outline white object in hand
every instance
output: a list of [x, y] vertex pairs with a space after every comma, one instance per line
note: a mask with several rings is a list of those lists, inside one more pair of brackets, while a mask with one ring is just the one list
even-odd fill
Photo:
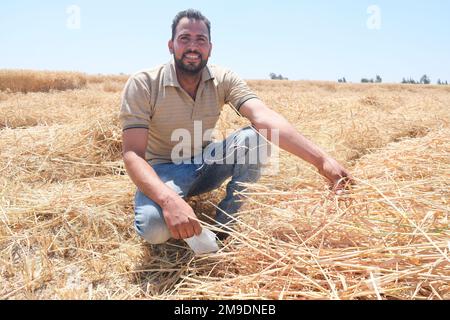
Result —
[[219, 250], [216, 240], [216, 234], [211, 231], [203, 227], [202, 232], [199, 236], [194, 236], [188, 239], [184, 239], [192, 250], [197, 254], [202, 254], [215, 252]]

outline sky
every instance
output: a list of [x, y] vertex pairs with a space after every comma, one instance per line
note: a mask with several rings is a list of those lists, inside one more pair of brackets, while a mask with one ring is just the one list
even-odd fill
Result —
[[450, 81], [450, 0], [419, 1], [415, 0], [318, 0], [314, 1], [296, 0], [247, 0], [243, 1], [179, 0], [162, 1], [142, 0], [73, 0], [65, 1], [1, 0], [0, 5], [0, 69], [70, 70], [96, 74], [131, 74], [140, 70], [157, 66], [171, 60], [166, 44], [171, 36], [171, 23], [177, 12], [190, 8], [198, 9], [211, 20], [213, 50], [210, 63], [230, 68], [245, 79], [268, 79], [270, 73], [281, 74], [291, 80], [336, 80], [343, 77], [352, 82], [358, 82], [363, 78], [374, 78], [378, 73], [385, 82], [400, 82], [403, 77], [412, 77], [417, 80], [426, 73], [434, 84], [438, 79]]

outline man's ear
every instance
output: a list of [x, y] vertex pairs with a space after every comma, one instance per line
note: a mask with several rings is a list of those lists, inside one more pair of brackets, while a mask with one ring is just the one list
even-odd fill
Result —
[[210, 43], [210, 47], [209, 54], [208, 58], [211, 57], [212, 50], [213, 46], [212, 43]]
[[172, 39], [171, 41], [170, 39], [168, 42], [168, 47], [171, 54], [174, 54], [173, 43]]

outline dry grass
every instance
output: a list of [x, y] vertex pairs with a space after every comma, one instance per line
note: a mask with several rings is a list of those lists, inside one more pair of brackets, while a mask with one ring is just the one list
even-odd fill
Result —
[[128, 75], [89, 75], [87, 79], [89, 84], [95, 89], [113, 93], [121, 92], [125, 84], [129, 77]]
[[22, 70], [0, 70], [0, 91], [19, 92], [25, 93], [32, 92], [49, 92], [52, 90], [61, 90], [59, 91], [67, 90], [84, 88], [87, 82], [86, 75], [74, 72], [58, 72]]
[[37, 126], [49, 126], [59, 124], [70, 124], [83, 123], [98, 118], [99, 113], [107, 114], [114, 118], [118, 113], [117, 107], [120, 102], [120, 96], [104, 92], [99, 88], [90, 87], [82, 90], [62, 91], [47, 93], [38, 92], [25, 94], [21, 93], [9, 94], [7, 99], [0, 101], [0, 128], [25, 128]]
[[88, 82], [92, 84], [102, 84], [106, 82], [117, 82], [125, 84], [129, 77], [129, 75], [123, 75], [125, 74], [117, 75], [104, 75], [98, 74], [100, 75], [88, 75], [87, 78]]
[[106, 81], [103, 85], [103, 91], [108, 92], [113, 92], [113, 93], [122, 91], [124, 86], [124, 83], [115, 81]]
[[0, 160], [2, 173], [5, 178], [18, 180], [26, 183], [66, 181], [69, 176], [81, 178], [117, 173], [121, 171], [122, 163], [120, 162], [121, 156], [120, 132], [117, 119], [109, 117], [95, 119], [85, 123], [74, 125], [66, 125], [42, 126], [24, 129], [5, 130], [1, 132], [0, 146], [3, 151]]
[[[259, 184], [250, 186], [245, 193], [247, 200], [236, 229], [217, 254], [195, 257], [183, 241], [173, 241], [161, 246], [149, 246], [139, 239], [133, 228], [133, 195], [135, 188], [124, 172], [120, 157], [120, 128], [116, 122], [122, 79], [100, 77], [88, 80], [87, 87], [79, 90], [43, 94], [1, 93], [0, 98], [0, 212], [0, 272], [1, 278], [0, 299], [213, 299], [217, 298], [320, 299], [450, 299], [449, 235], [450, 145], [449, 113], [450, 93], [447, 87], [388, 85], [357, 85], [314, 82], [268, 81], [250, 81], [250, 85], [261, 98], [283, 114], [303, 132], [348, 166], [358, 181], [351, 191], [338, 198], [330, 194], [324, 181], [310, 166], [281, 151], [279, 176], [263, 177]], [[222, 188], [210, 194], [190, 199], [190, 203], [206, 223], [214, 214], [214, 207], [224, 192]], [[238, 128], [247, 123], [227, 107], [218, 124], [220, 129]]]

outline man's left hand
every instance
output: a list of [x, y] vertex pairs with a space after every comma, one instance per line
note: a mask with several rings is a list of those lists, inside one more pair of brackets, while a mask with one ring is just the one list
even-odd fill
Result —
[[332, 185], [332, 190], [337, 194], [341, 194], [346, 187], [350, 184], [354, 183], [352, 177], [349, 171], [342, 166], [334, 159], [330, 157], [326, 157], [322, 163], [322, 166], [317, 169], [319, 169], [319, 173], [328, 179]]

